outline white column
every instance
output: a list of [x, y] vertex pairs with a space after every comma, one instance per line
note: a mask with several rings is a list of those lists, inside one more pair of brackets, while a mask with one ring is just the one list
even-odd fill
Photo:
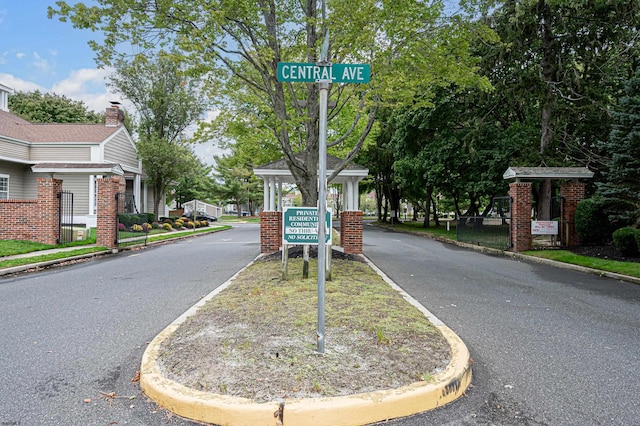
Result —
[[347, 181], [347, 204], [345, 210], [346, 211], [353, 211], [353, 182], [351, 178], [350, 177]]
[[280, 181], [278, 181], [277, 188], [277, 210], [278, 212], [282, 212], [283, 211], [282, 202], [282, 182]]
[[275, 201], [276, 193], [276, 186], [275, 177], [270, 177], [269, 180], [269, 211], [276, 211]]
[[347, 187], [346, 183], [342, 183], [342, 195], [341, 193], [342, 201], [342, 210], [343, 212], [347, 210], [347, 205], [348, 201], [347, 194]]
[[359, 180], [356, 178], [354, 178], [353, 183], [353, 193], [354, 191], [353, 199], [354, 201], [353, 206], [353, 210], [356, 211], [360, 210], [359, 207]]
[[[143, 213], [141, 201], [141, 177], [138, 173], [134, 175], [133, 186], [133, 192], [135, 204], [135, 206], [138, 212]], [[158, 221], [158, 218], [154, 219]]]
[[269, 182], [267, 177], [263, 177], [263, 211], [269, 211]]

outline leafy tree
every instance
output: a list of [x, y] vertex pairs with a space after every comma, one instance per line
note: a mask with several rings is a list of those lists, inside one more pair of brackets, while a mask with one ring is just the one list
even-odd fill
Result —
[[75, 101], [64, 96], [61, 96], [54, 93], [42, 93], [38, 90], [30, 92], [18, 92], [9, 96], [8, 105], [11, 112], [33, 123], [104, 123], [104, 115], [87, 109], [86, 105], [80, 101]]
[[188, 158], [189, 166], [180, 175], [176, 180], [177, 184], [173, 188], [171, 195], [177, 204], [178, 208], [181, 208], [183, 203], [188, 202], [195, 199], [207, 202], [213, 202], [214, 195], [213, 191], [215, 183], [212, 175], [211, 175], [213, 167], [205, 164], [198, 158], [194, 154]]
[[153, 189], [154, 201], [154, 214], [156, 218], [159, 217], [159, 206], [160, 202], [170, 186], [184, 176], [193, 164], [193, 154], [189, 148], [185, 145], [172, 143], [166, 138], [159, 137], [155, 134], [148, 135], [143, 133], [137, 143], [138, 153], [143, 163], [144, 170]]
[[201, 93], [199, 80], [188, 77], [183, 71], [179, 56], [161, 51], [152, 59], [138, 55], [129, 61], [121, 59], [116, 62], [116, 70], [110, 79], [110, 85], [133, 104], [138, 114], [137, 133], [139, 137], [138, 152], [146, 173], [153, 188], [154, 198], [154, 214], [158, 218], [159, 206], [171, 183], [194, 170], [193, 154], [186, 145], [185, 130], [201, 116], [206, 108], [207, 104]]
[[216, 157], [216, 169], [221, 183], [217, 185], [214, 191], [218, 197], [225, 201], [236, 205], [237, 215], [240, 217], [242, 213], [242, 205], [247, 204], [250, 215], [254, 215], [256, 200], [262, 200], [263, 190], [261, 180], [252, 173], [252, 168], [248, 168], [238, 161], [240, 157], [229, 155], [225, 155], [221, 157]]
[[[81, 3], [56, 2], [58, 8], [49, 8], [49, 16], [71, 21], [75, 27], [104, 32], [106, 36], [103, 44], [92, 43], [100, 64], [112, 64], [120, 43], [133, 43], [138, 49], [150, 51], [167, 45], [176, 46], [194, 74], [208, 76], [208, 94], [235, 113], [220, 117], [247, 116], [271, 133], [270, 139], [277, 141], [307, 205], [315, 205], [317, 198], [317, 174], [319, 110], [319, 90], [316, 84], [281, 83], [276, 80], [277, 63], [286, 61], [316, 63], [326, 29], [331, 29], [328, 58], [334, 62], [369, 63], [374, 71], [369, 85], [332, 84], [330, 97], [338, 103], [331, 116], [329, 145], [343, 145], [348, 153], [340, 170], [355, 158], [371, 129], [380, 103], [414, 102], [416, 89], [423, 92], [419, 103], [428, 104], [430, 99], [429, 87], [453, 81], [462, 86], [482, 83], [473, 72], [476, 60], [468, 55], [469, 29], [461, 22], [443, 23], [439, 18], [443, 6], [441, 2], [430, 3], [417, 0], [306, 1], [244, 0], [229, 1], [209, 0], [150, 2], [146, 0], [103, 0], [97, 5], [88, 7]], [[354, 111], [348, 125], [341, 111]], [[295, 153], [303, 153], [300, 160]]]

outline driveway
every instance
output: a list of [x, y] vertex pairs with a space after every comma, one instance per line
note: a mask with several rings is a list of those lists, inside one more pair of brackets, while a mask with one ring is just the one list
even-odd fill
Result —
[[393, 280], [449, 326], [466, 342], [473, 359], [473, 386], [462, 399], [435, 411], [386, 423], [393, 425], [639, 425], [640, 407], [637, 403], [640, 384], [640, 286], [540, 264], [484, 254], [433, 240], [365, 226], [364, 253]]

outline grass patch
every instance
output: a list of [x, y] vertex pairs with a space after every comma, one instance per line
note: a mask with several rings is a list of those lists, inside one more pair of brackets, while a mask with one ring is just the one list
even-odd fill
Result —
[[7, 268], [49, 261], [67, 258], [80, 255], [105, 251], [107, 247], [90, 247], [88, 248], [75, 250], [30, 257], [26, 258], [9, 259], [9, 260], [0, 261], [0, 268]]
[[239, 223], [237, 222], [244, 223], [258, 223], [260, 222], [260, 218], [256, 216], [247, 216], [239, 217], [230, 215], [226, 215], [219, 218], [220, 221], [234, 223]]
[[206, 233], [215, 232], [228, 229], [232, 227], [228, 225], [213, 225], [215, 226], [204, 228], [197, 228], [194, 230], [174, 231], [156, 234], [148, 236], [148, 242], [155, 241], [160, 241], [178, 237], [186, 236], [190, 235]]
[[557, 261], [586, 267], [604, 271], [618, 273], [640, 278], [640, 264], [635, 262], [627, 262], [603, 259], [579, 255], [566, 250], [535, 250], [523, 252], [523, 254], [535, 257], [549, 259]]
[[456, 221], [451, 221], [450, 224], [449, 230], [447, 230], [446, 221], [441, 221], [441, 226], [436, 228], [434, 222], [431, 222], [429, 228], [425, 228], [422, 221], [412, 222], [414, 221], [404, 221], [406, 222], [390, 225], [392, 224], [381, 222], [375, 222], [376, 226], [382, 227], [394, 230], [394, 231], [403, 232], [426, 234], [445, 239], [456, 240]]
[[321, 356], [315, 352], [317, 319], [317, 259], [311, 258], [309, 279], [302, 280], [302, 259], [289, 259], [289, 281], [281, 281], [281, 263], [277, 260], [257, 261], [240, 273], [229, 286], [204, 305], [195, 315], [188, 318], [163, 344], [159, 357], [169, 377], [189, 387], [212, 392], [220, 392], [219, 384], [225, 384], [225, 394], [248, 398], [261, 402], [278, 400], [284, 395], [294, 398], [347, 395], [379, 389], [395, 388], [431, 377], [447, 365], [450, 358], [450, 347], [441, 334], [416, 307], [410, 304], [365, 263], [340, 259], [333, 260], [333, 280], [326, 283], [325, 302], [325, 354]]

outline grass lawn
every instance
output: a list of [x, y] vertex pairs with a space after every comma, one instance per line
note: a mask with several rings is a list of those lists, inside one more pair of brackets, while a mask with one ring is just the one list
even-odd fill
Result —
[[425, 228], [422, 221], [406, 221], [402, 223], [392, 225], [388, 223], [376, 222], [376, 226], [379, 226], [395, 230], [399, 232], [409, 232], [414, 233], [427, 234], [450, 240], [456, 240], [456, 222], [452, 220], [449, 224], [449, 230], [447, 230], [447, 221], [442, 220], [440, 223], [440, 227], [435, 227], [434, 222], [431, 222], [429, 228]]
[[[62, 248], [87, 245], [96, 243], [95, 228], [92, 228], [87, 240], [57, 245], [49, 245], [35, 242], [18, 240], [4, 240], [0, 241], [0, 257], [23, 254], [58, 248]], [[24, 258], [0, 260], [0, 269], [66, 258], [91, 253], [99, 252], [107, 250], [106, 247], [86, 247], [74, 250], [57, 253], [39, 255]], [[193, 230], [175, 231], [169, 232], [158, 230], [153, 230], [147, 238], [147, 242], [158, 241], [198, 234], [218, 231], [230, 228], [232, 226], [224, 225], [212, 225], [214, 226]], [[129, 244], [123, 244], [119, 247], [123, 247], [140, 244], [140, 241], [134, 241]]]
[[528, 251], [521, 253], [530, 256], [543, 258], [557, 261], [586, 267], [604, 271], [617, 273], [640, 278], [640, 263], [634, 262], [627, 262], [611, 260], [585, 256], [575, 254], [567, 250], [539, 250], [537, 251]]
[[[626, 275], [640, 278], [640, 263], [619, 261], [604, 259], [593, 257], [577, 255], [567, 250], [534, 250], [521, 253], [534, 257], [546, 258], [557, 261], [586, 267], [598, 270]], [[456, 225], [455, 221], [450, 222], [450, 231], [447, 230], [445, 221], [441, 221], [441, 228], [436, 228], [432, 222], [430, 228], [424, 228], [421, 221], [415, 222], [407, 221], [403, 223], [391, 225], [387, 223], [376, 222], [376, 226], [380, 226], [400, 232], [406, 232], [430, 235], [454, 241], [456, 240]]]

